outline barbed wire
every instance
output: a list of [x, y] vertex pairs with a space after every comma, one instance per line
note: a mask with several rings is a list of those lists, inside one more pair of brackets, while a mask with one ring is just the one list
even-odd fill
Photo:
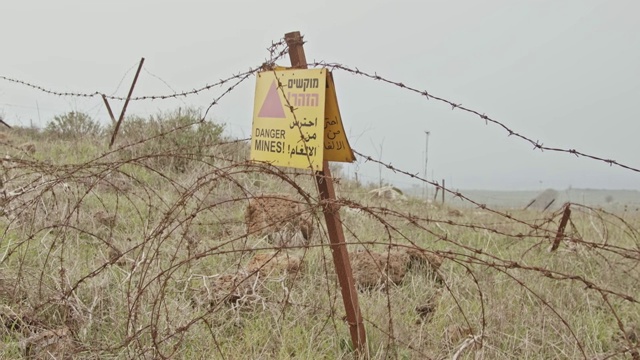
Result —
[[125, 72], [122, 76], [113, 92], [112, 91], [109, 95], [113, 96], [117, 93], [124, 82], [128, 74], [134, 70], [138, 64], [138, 62], [136, 62], [130, 66]]
[[[368, 72], [342, 64], [323, 61], [316, 61], [308, 64], [314, 67], [325, 67], [334, 70], [341, 70], [349, 73], [366, 77], [370, 79], [387, 83], [423, 96], [427, 99], [432, 99], [448, 104], [453, 110], [458, 109], [475, 115], [487, 123], [495, 124], [507, 132], [509, 136], [513, 136], [529, 143], [536, 149], [543, 151], [561, 152], [571, 154], [577, 157], [582, 157], [606, 163], [612, 166], [617, 166], [630, 171], [640, 172], [640, 169], [614, 160], [590, 154], [574, 149], [568, 149], [546, 146], [541, 143], [513, 130], [503, 123], [479, 111], [464, 106], [460, 104], [436, 95], [425, 90], [421, 90], [398, 81], [394, 81], [374, 73]], [[282, 39], [271, 44], [267, 49], [270, 55], [269, 60], [244, 72], [240, 72], [212, 84], [188, 91], [176, 92], [164, 95], [150, 95], [134, 97], [130, 99], [134, 101], [147, 100], [160, 100], [185, 97], [197, 94], [225, 84], [235, 79], [243, 81], [257, 72], [271, 69], [277, 61], [287, 54], [288, 50], [285, 40]], [[0, 76], [1, 80], [19, 84], [44, 92], [51, 95], [70, 97], [89, 97], [102, 96], [112, 100], [126, 100], [125, 97], [112, 96], [98, 91], [90, 93], [66, 92], [54, 91], [25, 81], [4, 76]], [[236, 82], [232, 87], [238, 86]], [[210, 104], [215, 104], [215, 100]]]
[[[69, 346], [67, 353], [97, 357], [154, 358], [194, 357], [214, 353], [223, 357], [304, 357], [310, 354], [336, 358], [349, 356], [352, 349], [346, 340], [326, 226], [321, 225], [321, 209], [328, 205], [318, 197], [314, 172], [285, 169], [267, 163], [248, 161], [249, 139], [200, 138], [193, 128], [204, 120], [198, 116], [187, 124], [123, 132], [115, 150], [98, 149], [85, 159], [77, 149], [96, 145], [92, 139], [35, 142], [32, 148], [0, 137], [0, 145], [7, 156], [0, 161], [0, 264], [4, 269], [0, 282], [0, 333], [6, 341], [7, 357], [36, 356], [40, 353], [64, 357], [52, 343]], [[592, 358], [638, 353], [637, 333], [629, 332], [629, 323], [637, 319], [640, 253], [638, 223], [604, 210], [570, 203], [575, 210], [568, 231], [560, 237], [563, 254], [545, 252], [542, 245], [557, 238], [557, 221], [562, 212], [507, 211], [494, 208], [355, 150], [360, 158], [411, 179], [425, 182], [484, 211], [465, 210], [453, 217], [445, 206], [437, 207], [416, 199], [407, 202], [371, 197], [368, 188], [344, 180], [336, 183], [338, 206], [351, 255], [365, 320], [372, 358], [461, 358], [463, 351], [493, 359], [526, 356]], [[268, 69], [287, 52], [281, 45], [273, 46], [263, 68]], [[252, 74], [230, 80], [230, 86], [210, 103], [210, 109]], [[259, 200], [274, 199], [259, 218]], [[559, 341], [547, 347], [550, 336]]]
[[239, 80], [233, 84], [225, 91], [213, 100], [204, 112], [203, 119], [204, 120], [212, 107], [218, 104], [219, 100], [232, 91], [240, 84], [246, 80], [252, 75], [259, 70], [264, 70], [273, 67], [278, 60], [285, 56], [288, 52], [288, 48], [284, 39], [277, 42], [273, 42], [267, 49], [269, 52], [269, 60], [265, 62], [258, 68], [256, 68], [254, 72], [249, 72], [242, 76], [236, 78]]
[[378, 160], [371, 156], [364, 154], [353, 148], [353, 152], [358, 155], [367, 162], [372, 162], [382, 166], [395, 173], [399, 173], [408, 177], [433, 186], [442, 191], [446, 192], [454, 197], [470, 203], [474, 205], [479, 209], [485, 210], [510, 220], [516, 221], [528, 225], [526, 222], [516, 219], [509, 213], [493, 209], [486, 205], [487, 204], [480, 203], [466, 196], [462, 193], [458, 191], [454, 191], [446, 188], [442, 185], [436, 182], [431, 181], [421, 177], [418, 173], [411, 173], [398, 168], [389, 163]]
[[[433, 186], [439, 190], [449, 194], [453, 197], [472, 204], [478, 209], [483, 210], [503, 218], [510, 222], [515, 222], [529, 227], [532, 232], [528, 233], [507, 233], [500, 230], [479, 224], [455, 222], [451, 219], [437, 219], [410, 214], [399, 213], [383, 207], [378, 209], [383, 214], [406, 218], [411, 224], [421, 221], [440, 222], [469, 229], [473, 231], [482, 230], [501, 235], [522, 239], [536, 237], [546, 239], [556, 234], [556, 229], [546, 229], [546, 225], [561, 214], [563, 209], [552, 213], [540, 223], [529, 220], [520, 219], [509, 211], [505, 211], [494, 208], [484, 203], [479, 202], [469, 197], [460, 191], [448, 189], [438, 182], [434, 182], [421, 177], [418, 173], [412, 173], [398, 168], [389, 163], [378, 160], [372, 156], [361, 153], [356, 149], [352, 149], [354, 153], [361, 157], [366, 162], [373, 162], [391, 171]], [[611, 244], [604, 244], [580, 240], [587, 246], [613, 252], [623, 257], [640, 261], [640, 251], [624, 249]], [[630, 224], [620, 217], [614, 214], [582, 204], [568, 202], [567, 204], [598, 213], [602, 212], [622, 223], [631, 233], [634, 238], [640, 237], [640, 233]], [[348, 207], [362, 210], [362, 208], [348, 201], [341, 204]], [[235, 139], [237, 143], [249, 142], [252, 138]], [[534, 235], [538, 232], [543, 232], [539, 235]]]
[[507, 132], [508, 136], [513, 136], [529, 143], [536, 150], [568, 153], [578, 157], [582, 157], [606, 163], [612, 166], [616, 166], [636, 172], [640, 172], [639, 168], [633, 167], [614, 160], [601, 157], [573, 149], [568, 149], [546, 146], [538, 141], [530, 138], [513, 130], [503, 123], [494, 119], [482, 112], [466, 107], [459, 103], [438, 96], [429, 91], [416, 88], [398, 81], [394, 81], [384, 77], [375, 72], [373, 73], [361, 70], [357, 67], [350, 67], [344, 64], [322, 61], [317, 61], [309, 64], [309, 66], [318, 67], [326, 67], [335, 70], [341, 70], [356, 75], [363, 76], [367, 78], [393, 85], [398, 87], [425, 97], [427, 99], [432, 99], [447, 104], [454, 110], [458, 109], [468, 113], [473, 114], [484, 120], [486, 124], [491, 123], [498, 126]]
[[[247, 71], [237, 73], [215, 83], [206, 85], [199, 88], [188, 91], [184, 91], [177, 93], [162, 95], [153, 95], [132, 97], [129, 101], [152, 100], [161, 100], [185, 97], [203, 92], [223, 85], [232, 80], [245, 77], [254, 74], [262, 68], [262, 64], [261, 66], [251, 68]], [[4, 76], [0, 76], [0, 79], [32, 88], [51, 95], [63, 97], [71, 97], [90, 98], [100, 96], [104, 96], [110, 100], [126, 100], [126, 97], [108, 95], [102, 92], [97, 91], [89, 93], [69, 92], [64, 92], [47, 89], [41, 86], [37, 85], [21, 80], [11, 78]]]
[[[325, 227], [318, 225], [319, 209], [327, 205], [317, 199], [313, 172], [300, 173], [267, 164], [246, 161], [249, 139], [223, 139], [212, 146], [177, 139], [193, 132], [183, 125], [154, 134], [122, 133], [124, 145], [84, 162], [49, 162], [19, 155], [24, 153], [19, 145], [3, 144], [11, 156], [2, 162], [5, 230], [0, 264], [7, 265], [3, 279], [17, 287], [16, 295], [4, 298], [5, 307], [14, 311], [13, 322], [39, 321], [39, 327], [25, 325], [27, 336], [0, 328], [8, 338], [28, 339], [64, 325], [72, 332], [59, 338], [81, 343], [86, 353], [130, 357], [178, 357], [191, 346], [191, 355], [214, 351], [222, 357], [235, 353], [227, 343], [239, 341], [254, 324], [259, 327], [267, 320], [275, 334], [287, 334], [290, 326], [321, 343], [341, 335], [341, 314]], [[353, 253], [356, 259], [380, 259], [378, 265], [353, 266], [359, 277], [395, 267], [390, 255], [402, 251], [419, 251], [442, 260], [444, 270], [423, 270], [416, 264], [404, 283], [391, 284], [392, 272], [370, 288], [360, 289], [371, 343], [377, 348], [371, 358], [415, 357], [441, 359], [461, 352], [467, 338], [454, 332], [469, 331], [476, 346], [463, 348], [470, 353], [484, 347], [488, 357], [497, 355], [493, 348], [503, 346], [498, 318], [502, 308], [516, 305], [552, 315], [545, 318], [564, 339], [561, 349], [581, 358], [600, 355], [573, 316], [574, 305], [548, 295], [543, 285], [594, 301], [611, 302], [611, 307], [596, 310], [620, 320], [605, 329], [623, 333], [640, 301], [634, 292], [639, 280], [633, 264], [640, 261], [638, 250], [619, 239], [592, 241], [589, 233], [567, 234], [567, 240], [590, 250], [566, 262], [563, 256], [526, 256], [529, 247], [553, 240], [558, 212], [527, 219], [499, 211], [488, 221], [469, 213], [465, 218], [450, 218], [445, 208], [423, 211], [424, 206], [367, 199], [368, 190], [346, 182], [339, 186], [360, 189], [336, 200], [342, 209], [348, 246], [364, 249]], [[282, 192], [297, 195], [286, 209], [298, 209], [279, 219], [276, 211], [260, 226], [249, 228], [241, 209], [265, 194], [282, 200]], [[307, 244], [277, 243], [277, 233], [263, 237], [282, 221], [295, 221], [299, 218], [312, 218], [319, 235]], [[638, 238], [634, 225], [612, 214], [575, 205], [582, 220], [599, 215], [606, 230], [630, 228], [625, 239]], [[249, 269], [248, 264], [264, 255], [286, 264], [287, 258], [309, 267], [305, 272], [270, 276], [270, 261]], [[610, 282], [606, 272], [594, 272], [597, 266], [630, 273], [624, 282]], [[96, 341], [102, 328], [123, 328], [106, 340]], [[252, 338], [252, 342], [268, 344], [279, 340], [267, 336]], [[635, 345], [630, 342], [610, 352], [632, 352]], [[538, 340], [548, 335], [530, 330], [526, 338]], [[493, 292], [508, 280], [508, 295]], [[468, 330], [447, 327], [444, 323], [463, 324]], [[205, 321], [219, 330], [202, 332]], [[348, 347], [332, 351], [335, 357], [348, 352]], [[389, 168], [406, 176], [410, 173], [387, 164]], [[528, 321], [525, 315], [511, 314], [516, 320]], [[519, 246], [522, 250], [501, 251], [508, 246]], [[19, 311], [28, 303], [31, 316]], [[221, 287], [219, 280], [230, 279], [227, 287]], [[62, 316], [46, 317], [53, 309]], [[197, 339], [199, 345], [194, 348], [189, 338]], [[321, 351], [306, 342], [309, 351]], [[515, 296], [522, 296], [523, 302], [513, 302]], [[223, 331], [227, 341], [219, 341]]]
[[[151, 72], [147, 69], [147, 66], [143, 66], [143, 70], [149, 75], [154, 78], [158, 80], [162, 83], [175, 94], [178, 92], [165, 80], [159, 76]], [[185, 99], [181, 99], [183, 98], [179, 99], [182, 103], [186, 105], [186, 103]]]
[[[239, 72], [226, 78], [222, 79], [214, 83], [205, 85], [201, 87], [190, 90], [161, 95], [149, 95], [132, 97], [129, 101], [154, 100], [161, 100], [185, 97], [198, 94], [216, 87], [219, 87], [235, 79], [242, 79], [254, 74], [278, 60], [288, 53], [284, 39], [273, 43], [268, 49], [270, 56], [269, 60], [257, 66], [253, 67], [246, 71]], [[110, 95], [103, 92], [97, 91], [87, 93], [77, 92], [67, 92], [48, 89], [43, 86], [32, 83], [22, 80], [0, 75], [0, 80], [25, 86], [51, 95], [65, 97], [71, 97], [90, 98], [98, 96], [103, 96], [110, 100], [119, 100], [124, 101], [127, 97], [116, 96]]]

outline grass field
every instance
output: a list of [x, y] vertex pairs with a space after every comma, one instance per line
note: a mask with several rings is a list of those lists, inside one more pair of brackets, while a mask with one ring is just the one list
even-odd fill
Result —
[[[146, 131], [142, 121], [137, 129], [124, 130], [113, 151], [106, 149], [106, 137], [83, 136], [70, 139], [27, 129], [6, 130], [0, 139], [5, 157], [2, 163], [2, 208], [0, 248], [0, 358], [154, 359], [348, 359], [354, 357], [314, 180], [308, 173], [247, 162], [248, 144], [224, 140], [219, 133], [208, 139], [209, 130], [182, 125]], [[429, 259], [440, 258], [439, 268], [432, 261], [403, 263], [407, 274], [399, 281], [391, 281], [391, 266], [353, 266], [356, 279], [379, 279], [378, 283], [360, 287], [359, 298], [367, 332], [368, 356], [373, 359], [639, 359], [638, 324], [640, 320], [640, 217], [636, 211], [603, 210], [573, 203], [571, 218], [557, 251], [548, 251], [557, 233], [562, 210], [549, 211], [486, 209], [470, 206], [435, 206], [411, 197], [399, 200], [371, 197], [370, 189], [339, 178], [336, 173], [338, 200], [350, 252], [361, 254], [386, 253], [393, 245], [403, 249], [419, 249]], [[315, 233], [307, 245], [278, 247], [266, 234], [247, 233], [244, 212], [250, 198], [265, 194], [289, 194], [314, 220]], [[255, 268], [256, 254], [285, 263], [265, 262]]]

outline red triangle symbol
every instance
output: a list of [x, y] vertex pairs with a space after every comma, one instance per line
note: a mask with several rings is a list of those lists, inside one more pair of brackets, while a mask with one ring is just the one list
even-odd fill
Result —
[[267, 95], [261, 108], [258, 114], [258, 118], [286, 118], [280, 98], [277, 89], [275, 79], [271, 85], [268, 91]]

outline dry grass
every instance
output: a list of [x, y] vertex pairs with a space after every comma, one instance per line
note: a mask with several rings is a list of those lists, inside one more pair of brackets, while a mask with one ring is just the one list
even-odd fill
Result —
[[[319, 208], [314, 180], [307, 174], [246, 162], [246, 144], [222, 144], [190, 154], [187, 146], [167, 143], [158, 148], [121, 138], [127, 149], [107, 153], [105, 145], [90, 141], [50, 140], [15, 130], [2, 134], [2, 208], [0, 248], [0, 358], [222, 358], [226, 359], [263, 358], [351, 358], [348, 332], [324, 226], [315, 210]], [[356, 278], [361, 286], [360, 302], [367, 329], [369, 356], [374, 359], [482, 359], [631, 358], [638, 349], [637, 323], [640, 319], [640, 242], [637, 230], [640, 218], [572, 205], [573, 214], [559, 251], [550, 253], [547, 249], [555, 236], [560, 214], [519, 211], [504, 212], [435, 208], [413, 198], [402, 202], [369, 196], [370, 189], [342, 180], [337, 187], [342, 217]], [[289, 242], [285, 229], [308, 233], [304, 241]], [[261, 195], [285, 200], [264, 207]], [[35, 152], [13, 144], [33, 143]], [[277, 209], [254, 216], [260, 207]]]
[[298, 246], [308, 244], [311, 240], [314, 230], [313, 214], [311, 209], [303, 203], [287, 194], [274, 194], [268, 195], [253, 196], [250, 200], [245, 212], [245, 219], [248, 233], [258, 235], [267, 236], [270, 242], [283, 247]]

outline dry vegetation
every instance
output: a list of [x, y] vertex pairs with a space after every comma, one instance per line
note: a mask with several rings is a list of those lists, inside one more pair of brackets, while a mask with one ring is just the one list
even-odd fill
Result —
[[[353, 358], [349, 337], [314, 181], [308, 174], [247, 162], [247, 143], [223, 140], [215, 127], [190, 128], [187, 121], [147, 122], [139, 119], [119, 138], [115, 151], [106, 151], [106, 138], [97, 134], [71, 139], [20, 128], [0, 134], [2, 166], [0, 261], [0, 358], [79, 358], [86, 359], [217, 358], [222, 359]], [[367, 331], [369, 355], [374, 359], [545, 359], [578, 358], [597, 359], [638, 357], [638, 322], [640, 318], [640, 245], [637, 215], [613, 214], [576, 205], [559, 250], [549, 253], [561, 213], [435, 207], [418, 200], [371, 197], [371, 189], [343, 180], [336, 186]]]

